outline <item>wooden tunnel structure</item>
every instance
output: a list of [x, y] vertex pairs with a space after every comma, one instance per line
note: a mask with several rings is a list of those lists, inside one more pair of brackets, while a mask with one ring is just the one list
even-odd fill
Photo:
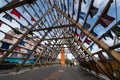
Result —
[[[117, 20], [118, 15], [117, 14], [117, 8], [114, 12], [113, 10], [114, 15], [116, 14], [115, 18], [113, 15], [109, 15], [108, 13], [110, 9], [113, 5], [112, 5], [117, 0], [106, 0], [106, 1], [102, 8], [100, 13], [99, 8], [94, 5], [95, 0], [1, 0], [5, 3], [0, 7], [0, 34], [4, 35], [4, 36], [0, 41], [0, 66], [6, 65], [11, 63], [20, 64], [18, 65], [17, 66], [16, 71], [18, 71], [28, 63], [29, 63], [33, 64], [29, 68], [34, 68], [35, 66], [41, 64], [43, 59], [44, 60], [49, 64], [54, 63], [55, 60], [62, 49], [62, 45], [66, 45], [69, 50], [74, 56], [79, 63], [81, 67], [86, 68], [84, 69], [92, 70], [97, 74], [102, 74], [106, 75], [112, 80], [120, 79], [120, 54], [119, 50], [120, 44], [119, 42], [120, 38], [120, 28], [119, 26], [120, 22], [118, 18]], [[106, 42], [106, 39], [111, 39], [115, 43], [110, 45]], [[86, 10], [82, 9], [82, 5], [85, 5], [89, 3]], [[96, 27], [101, 27], [105, 28], [103, 30], [99, 30], [97, 31]], [[94, 49], [97, 52], [93, 52], [93, 47], [98, 47]], [[8, 32], [4, 29], [9, 29], [10, 31]], [[89, 19], [90, 17], [91, 21]]]

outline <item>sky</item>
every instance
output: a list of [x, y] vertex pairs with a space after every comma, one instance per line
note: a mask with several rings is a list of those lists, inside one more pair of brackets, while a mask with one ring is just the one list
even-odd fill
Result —
[[[113, 17], [117, 19], [115, 21], [106, 28], [105, 28], [99, 24], [100, 25], [98, 25], [94, 28], [94, 32], [95, 32], [100, 36], [113, 26], [116, 22], [120, 20], [120, 15], [119, 17], [120, 11], [120, 0], [114, 0], [113, 1], [113, 2], [108, 13], [108, 15], [112, 16]], [[98, 8], [99, 8], [98, 12], [91, 20], [90, 16], [88, 16], [87, 21], [87, 22], [91, 24], [91, 26], [93, 26], [95, 22], [101, 13], [104, 9], [104, 8], [109, 0], [94, 0], [94, 4], [93, 5]], [[0, 16], [0, 20], [2, 20], [9, 24], [10, 25], [15, 28], [16, 27], [20, 27], [20, 26], [16, 21], [12, 20], [12, 23], [2, 17], [4, 14], [5, 13], [1, 13]], [[82, 10], [81, 8], [82, 12], [85, 12], [86, 14], [91, 0], [86, 0], [87, 3], [86, 4], [82, 3]], [[20, 13], [24, 15], [23, 16], [27, 18], [28, 22], [30, 19], [30, 17], [28, 13], [26, 12], [23, 13], [25, 14], [22, 13], [23, 9], [24, 8], [20, 7], [16, 9], [19, 10]], [[18, 19], [16, 16], [12, 15], [13, 17], [25, 26], [29, 24], [23, 19], [24, 18]], [[9, 27], [3, 24], [2, 25], [0, 28], [0, 30], [5, 31], [3, 32], [7, 32], [11, 29]], [[112, 46], [114, 41], [110, 38], [107, 37], [107, 40], [102, 40], [106, 43], [111, 46]], [[6, 4], [5, 0], [0, 0], [0, 8], [2, 8], [5, 4], [6, 6]], [[92, 51], [93, 54], [95, 52], [100, 49], [96, 46], [98, 45], [94, 45], [94, 47]], [[32, 15], [36, 14], [31, 9], [26, 7], [28, 5], [24, 5], [24, 6], [26, 9], [31, 11], [31, 15]], [[0, 40], [4, 38], [4, 34], [0, 32]], [[80, 0], [76, 0], [77, 4], [75, 4], [75, 8], [77, 11], [78, 7], [78, 1]], [[85, 20], [81, 20], [80, 18], [79, 23], [82, 25], [84, 21]], [[70, 54], [68, 54], [68, 57], [71, 59], [74, 57]], [[39, 10], [35, 5], [34, 7], [38, 12]], [[42, 6], [40, 6], [42, 11], [43, 11], [43, 13], [45, 12], [43, 8], [42, 10]], [[72, 7], [70, 7], [70, 14], [72, 11]], [[90, 45], [87, 45], [86, 42], [84, 45], [87, 47]], [[43, 15], [40, 12], [39, 16]], [[29, 22], [32, 24], [34, 24], [34, 22]], [[39, 4], [40, 5], [41, 5], [39, 1], [40, 0], [38, 0]], [[10, 11], [11, 10], [6, 11], [9, 13]], [[76, 16], [74, 16], [74, 19], [76, 19]], [[37, 16], [35, 19], [38, 20]], [[73, 1], [71, 0], [69, 0], [69, 1]], [[61, 55], [57, 56], [60, 57], [60, 56]], [[7, 0], [10, 1], [12, 0]], [[38, 35], [37, 32], [36, 34]], [[40, 34], [39, 36], [41, 37]], [[45, 0], [41, 0], [43, 1]], [[59, 1], [61, 0], [57, 0]], [[64, 0], [66, 1], [68, 1], [66, 0]], [[114, 2], [116, 1], [116, 3]], [[116, 8], [117, 6], [117, 10]], [[46, 18], [48, 18], [47, 16]], [[46, 8], [47, 10], [47, 7]]]

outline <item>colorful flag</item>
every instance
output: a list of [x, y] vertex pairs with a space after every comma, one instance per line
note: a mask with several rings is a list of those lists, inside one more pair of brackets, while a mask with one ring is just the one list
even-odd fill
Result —
[[13, 18], [7, 14], [6, 14], [2, 17], [10, 21], [11, 23]]
[[19, 20], [21, 17], [21, 15], [16, 9], [12, 9], [10, 13], [13, 14], [18, 17]]
[[11, 44], [4, 42], [2, 42], [2, 44], [1, 48], [4, 49], [9, 49], [9, 48]]
[[61, 8], [63, 12], [64, 9], [64, 5], [65, 4], [61, 3]]
[[30, 40], [30, 38], [28, 37], [26, 37], [26, 40]]
[[90, 12], [89, 13], [92, 19], [97, 13], [98, 11], [98, 8], [97, 8], [92, 5], [90, 9]]
[[72, 27], [69, 27], [69, 30], [72, 31]]
[[84, 42], [86, 42], [89, 46], [92, 41], [87, 38], [86, 38]]
[[0, 50], [0, 55], [4, 55], [2, 54], [6, 51], [3, 50]]
[[44, 22], [47, 22], [46, 18], [45, 17]]
[[89, 29], [91, 25], [89, 23], [85, 23], [84, 27], [85, 29]]
[[17, 34], [23, 34], [21, 32], [14, 28], [12, 28], [16, 35]]
[[28, 4], [34, 4], [32, 3], [36, 0], [28, 0]]
[[65, 12], [67, 9], [65, 3], [64, 6]]
[[27, 49], [27, 53], [30, 54], [31, 52], [31, 50]]
[[79, 17], [79, 19], [80, 17], [83, 21], [86, 15], [84, 12], [80, 12]]
[[76, 4], [77, 4], [77, 1], [75, 0], [72, 1]]
[[113, 36], [111, 32], [109, 31], [106, 35], [105, 33], [105, 37], [111, 37], [109, 38], [113, 39]]
[[77, 33], [79, 32], [75, 32], [75, 36], [79, 36], [81, 35]]
[[22, 40], [19, 44], [23, 46], [25, 45], [25, 42], [23, 41]]
[[71, 0], [68, 0], [68, 3], [71, 8], [72, 4]]
[[37, 54], [37, 51], [34, 51], [34, 54]]
[[98, 21], [96, 25], [100, 24], [105, 28], [112, 23], [115, 19], [115, 18], [108, 15], [107, 16], [108, 9], [109, 11], [110, 6], [109, 6], [106, 11], [105, 11], [101, 17]]
[[3, 24], [1, 20], [0, 21], [0, 28], [2, 24]]
[[48, 29], [48, 32], [51, 32], [52, 30], [53, 29]]
[[101, 59], [99, 60], [106, 60], [105, 56], [103, 55], [102, 51], [101, 51], [97, 53], [99, 58]]
[[20, 26], [20, 30], [24, 31], [24, 28], [21, 24]]
[[93, 31], [92, 34], [96, 37], [99, 35]]
[[94, 43], [90, 45], [90, 51], [94, 50], [93, 49]]
[[36, 20], [32, 17], [31, 16], [31, 21], [35, 22], [34, 21]]
[[86, 5], [86, 0], [84, 0], [83, 1]]
[[5, 34], [5, 39], [12, 40], [13, 40], [13, 37], [9, 34]]
[[106, 28], [106, 27], [112, 23], [112, 22], [116, 19], [108, 15], [105, 15], [101, 17], [99, 21], [99, 22], [102, 26]]
[[117, 35], [115, 36], [120, 37], [120, 27], [116, 26], [118, 27], [116, 27], [113, 29], [111, 30]]
[[19, 46], [14, 49], [14, 50], [20, 52], [20, 47]]
[[22, 6], [23, 7], [19, 7], [23, 10], [22, 13], [26, 12], [25, 11], [25, 8]]
[[86, 35], [82, 32], [81, 31], [80, 37], [83, 39], [85, 36]]
[[81, 44], [82, 43], [81, 38], [80, 40], [80, 36], [78, 40]]
[[43, 22], [40, 23], [43, 27], [44, 23]]

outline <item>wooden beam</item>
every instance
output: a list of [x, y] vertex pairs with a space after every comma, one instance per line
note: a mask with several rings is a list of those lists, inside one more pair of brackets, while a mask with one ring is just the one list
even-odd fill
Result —
[[[14, 8], [27, 4], [28, 4], [28, 1], [30, 0], [24, 0], [19, 2], [12, 4], [14, 3], [4, 6], [6, 7], [0, 8], [0, 13], [1, 13]], [[34, 1], [36, 0], [32, 0]]]
[[60, 28], [66, 28], [64, 27], [74, 26], [74, 24], [68, 24], [66, 25], [54, 26], [53, 27], [43, 28], [34, 30], [32, 31], [37, 31], [50, 30]]
[[72, 39], [74, 37], [64, 37], [60, 38], [56, 38], [44, 39], [45, 40], [54, 40], [65, 39]]

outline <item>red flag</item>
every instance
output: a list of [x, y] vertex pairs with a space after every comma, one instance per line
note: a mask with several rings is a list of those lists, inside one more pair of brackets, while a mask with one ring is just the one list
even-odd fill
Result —
[[12, 40], [13, 40], [13, 37], [9, 34], [5, 34], [5, 39]]
[[4, 51], [5, 50], [0, 50], [0, 55], [3, 55]]
[[21, 15], [16, 9], [11, 9], [13, 10], [9, 13], [16, 15], [20, 20]]
[[116, 19], [106, 14], [104, 14], [100, 19], [98, 22], [98, 24], [101, 24], [102, 26], [106, 28], [106, 27], [112, 23], [112, 22]]
[[32, 17], [31, 16], [31, 21], [35, 22], [34, 21], [36, 20]]
[[20, 47], [19, 46], [14, 49], [14, 50], [20, 52]]
[[34, 51], [34, 54], [37, 54], [37, 51]]
[[80, 36], [78, 41], [81, 43], [82, 43], [81, 38], [80, 40]]
[[92, 41], [87, 38], [86, 37], [85, 42], [89, 45]]
[[101, 59], [99, 60], [105, 60], [106, 59], [102, 52], [103, 51], [101, 51], [97, 53], [99, 58]]
[[75, 0], [73, 0], [76, 5], [77, 3], [77, 1]]
[[2, 24], [2, 23], [1, 19], [0, 22], [0, 28]]
[[112, 23], [115, 19], [115, 18], [108, 15], [107, 14], [110, 7], [110, 4], [109, 6], [106, 10], [98, 21], [97, 25], [100, 24], [104, 27], [106, 28], [106, 27]]
[[82, 32], [81, 31], [80, 37], [83, 39], [85, 36], [86, 35]]
[[79, 32], [75, 32], [75, 36], [81, 36], [77, 33]]

